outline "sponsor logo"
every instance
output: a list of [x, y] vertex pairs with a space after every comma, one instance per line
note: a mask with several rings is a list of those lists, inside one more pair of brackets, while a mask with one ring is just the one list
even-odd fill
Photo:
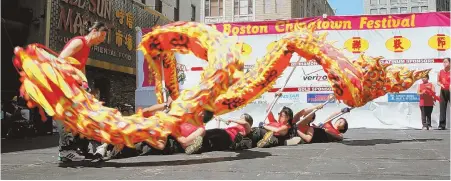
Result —
[[300, 96], [299, 94], [283, 94], [281, 97], [281, 99], [288, 100], [296, 101], [299, 100]]
[[319, 81], [327, 81], [328, 79], [327, 75], [321, 75], [318, 74], [314, 75], [307, 75], [303, 76], [303, 80], [306, 81], [310, 81], [314, 80]]
[[[328, 100], [331, 93], [327, 94], [329, 93], [322, 93], [318, 94], [312, 93], [308, 93], [307, 96], [307, 103], [323, 103], [327, 101]], [[336, 102], [334, 101], [336, 100], [332, 101], [332, 102]]]
[[388, 96], [388, 102], [419, 102], [419, 95], [415, 93], [399, 93], [397, 94], [387, 94]]
[[430, 47], [438, 51], [445, 51], [450, 48], [450, 37], [444, 34], [438, 34], [433, 36], [429, 39], [428, 43]]
[[387, 40], [385, 44], [387, 49], [393, 52], [402, 52], [406, 51], [411, 47], [411, 43], [409, 39], [406, 38], [401, 36], [394, 36], [394, 37]]
[[353, 53], [360, 53], [366, 51], [369, 47], [369, 43], [367, 40], [360, 37], [354, 37], [350, 39], [349, 39], [344, 43], [344, 47], [349, 51]]

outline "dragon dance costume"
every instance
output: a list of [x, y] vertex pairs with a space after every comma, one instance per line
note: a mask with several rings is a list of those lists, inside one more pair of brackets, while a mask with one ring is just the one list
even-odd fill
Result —
[[[339, 50], [326, 41], [326, 34], [318, 35], [311, 28], [289, 33], [274, 44], [272, 49], [265, 56], [258, 60], [255, 66], [247, 72], [243, 73], [244, 61], [241, 49], [243, 44], [207, 25], [193, 22], [177, 22], [156, 28], [144, 36], [139, 48], [144, 54], [156, 83], [157, 103], [163, 103], [162, 79], [170, 93], [173, 101], [169, 112], [157, 112], [149, 118], [143, 117], [141, 111], [132, 116], [123, 116], [116, 109], [108, 108], [79, 86], [81, 82], [86, 81], [85, 75], [65, 60], [59, 59], [48, 50], [34, 43], [24, 48], [16, 47], [15, 52], [16, 56], [14, 63], [19, 72], [22, 85], [20, 90], [28, 102], [29, 107], [37, 106], [55, 119], [63, 121], [67, 129], [76, 134], [105, 143], [133, 147], [135, 143], [144, 141], [155, 147], [159, 140], [166, 140], [169, 134], [180, 135], [177, 126], [184, 122], [198, 126], [203, 125], [203, 113], [207, 111], [219, 116], [243, 107], [271, 89], [277, 79], [290, 64], [290, 59], [295, 53], [309, 61], [313, 61], [321, 65], [326, 73], [336, 98], [351, 107], [360, 107], [373, 100], [388, 93], [404, 91], [411, 87], [414, 82], [428, 74], [430, 70], [409, 70], [404, 67], [382, 64], [378, 61], [383, 57], [369, 57], [362, 55], [358, 60], [350, 61]], [[174, 53], [186, 54], [190, 53], [208, 62], [202, 74], [199, 85], [180, 91], [177, 83], [176, 62]]]

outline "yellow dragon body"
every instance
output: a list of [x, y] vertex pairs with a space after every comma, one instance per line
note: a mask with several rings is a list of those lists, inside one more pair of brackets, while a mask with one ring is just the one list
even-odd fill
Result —
[[[15, 49], [16, 58], [14, 62], [21, 76], [21, 89], [30, 107], [39, 106], [55, 119], [63, 121], [70, 131], [101, 142], [132, 147], [138, 142], [145, 141], [155, 147], [170, 134], [179, 135], [177, 127], [181, 122], [189, 122], [196, 125], [202, 125], [202, 113], [206, 110], [218, 115], [224, 114], [241, 108], [269, 90], [285, 69], [289, 66], [291, 57], [295, 53], [309, 61], [315, 61], [323, 67], [333, 88], [336, 98], [353, 107], [359, 107], [389, 92], [398, 92], [408, 89], [412, 83], [426, 75], [431, 70], [412, 71], [402, 67], [392, 67], [378, 63], [380, 58], [362, 57], [355, 61], [351, 61], [341, 54], [339, 50], [325, 41], [325, 35], [318, 35], [307, 29], [289, 34], [275, 43], [272, 50], [262, 57], [248, 73], [242, 73], [244, 65], [242, 51], [243, 44], [232, 37], [227, 36], [209, 26], [193, 22], [178, 22], [155, 28], [144, 36], [139, 48], [143, 52], [156, 82], [157, 99], [159, 103], [163, 102], [162, 84], [163, 74], [166, 87], [171, 93], [173, 100], [169, 112], [159, 112], [148, 118], [143, 117], [141, 111], [131, 116], [122, 116], [117, 110], [102, 106], [100, 102], [80, 87], [81, 82], [86, 80], [85, 76], [79, 71], [71, 66], [68, 61], [59, 59], [48, 50], [35, 44], [30, 45], [25, 49], [19, 47]], [[191, 53], [200, 58], [208, 61], [208, 65], [204, 68], [199, 85], [182, 91], [178, 88], [175, 56], [175, 52], [183, 54]]]

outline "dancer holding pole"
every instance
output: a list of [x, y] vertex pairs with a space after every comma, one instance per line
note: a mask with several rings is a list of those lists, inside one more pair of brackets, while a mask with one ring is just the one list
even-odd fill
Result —
[[[343, 134], [348, 130], [348, 124], [346, 118], [338, 118], [344, 114], [349, 112], [354, 108], [343, 108], [341, 111], [334, 113], [327, 118], [325, 123], [320, 125], [319, 127], [314, 125], [310, 126], [311, 123], [315, 120], [316, 116], [315, 112], [323, 108], [327, 103], [332, 102], [334, 96], [330, 96], [328, 100], [324, 103], [309, 109], [302, 110], [295, 115], [293, 119], [297, 121], [293, 126], [293, 130], [296, 136], [299, 136], [303, 142], [308, 143], [317, 143], [324, 142], [341, 141], [343, 138]], [[337, 118], [338, 120], [333, 124], [331, 122]]]

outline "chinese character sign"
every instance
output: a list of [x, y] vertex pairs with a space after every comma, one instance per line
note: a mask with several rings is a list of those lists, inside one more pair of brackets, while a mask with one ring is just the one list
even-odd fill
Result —
[[136, 34], [135, 27], [152, 27], [156, 25], [163, 25], [170, 22], [167, 18], [161, 17], [155, 13], [150, 13], [140, 5], [133, 1], [125, 0], [91, 1], [91, 3], [87, 3], [83, 6], [78, 5], [66, 0], [51, 0], [51, 12], [49, 46], [50, 48], [58, 52], [62, 50], [67, 41], [76, 36], [83, 36], [87, 34], [86, 27], [97, 21], [104, 22], [108, 27], [109, 31], [107, 35], [106, 41], [97, 46], [91, 48], [90, 58], [93, 59], [127, 67], [135, 67], [136, 61]]

